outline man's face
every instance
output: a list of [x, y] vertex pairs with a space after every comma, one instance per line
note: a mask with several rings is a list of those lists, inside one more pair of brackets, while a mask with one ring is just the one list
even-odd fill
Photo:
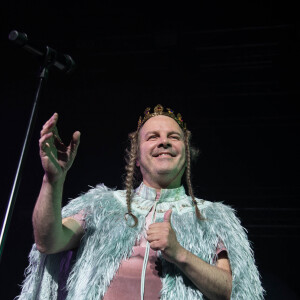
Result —
[[155, 188], [160, 187], [176, 187], [181, 185], [181, 178], [184, 172], [186, 158], [185, 154], [184, 133], [176, 121], [169, 117], [161, 115], [153, 117], [146, 121], [139, 133], [139, 153], [137, 162], [137, 166], [139, 166], [142, 174], [144, 183], [147, 185]]

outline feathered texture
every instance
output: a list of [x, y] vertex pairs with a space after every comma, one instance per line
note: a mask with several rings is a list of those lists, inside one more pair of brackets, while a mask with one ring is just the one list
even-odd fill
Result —
[[[132, 210], [139, 220], [137, 227], [129, 227], [124, 218], [126, 210], [126, 199], [124, 191], [112, 191], [101, 185], [71, 202], [63, 209], [63, 217], [70, 216], [82, 211], [86, 214], [86, 232], [77, 251], [75, 262], [71, 265], [72, 253], [66, 252], [47, 256], [39, 253], [34, 246], [29, 256], [30, 262], [19, 300], [46, 299], [81, 299], [88, 300], [101, 299], [105, 293], [122, 260], [130, 257], [135, 241], [139, 239], [145, 223], [145, 217], [153, 204], [152, 194], [146, 199], [136, 192], [132, 204]], [[220, 203], [215, 203], [197, 200], [199, 208], [206, 221], [198, 221], [195, 216], [194, 209], [191, 198], [182, 194], [182, 190], [172, 193], [162, 191], [161, 196], [165, 196], [165, 201], [157, 204], [157, 222], [162, 221], [164, 213], [171, 207], [173, 211], [171, 223], [182, 246], [210, 264], [214, 264], [216, 249], [219, 239], [223, 241], [228, 251], [233, 277], [233, 286], [231, 299], [263, 299], [263, 291], [258, 273], [245, 231], [231, 208]], [[162, 259], [163, 263], [163, 270], [161, 299], [184, 299], [188, 300], [205, 298], [202, 294], [193, 284], [176, 266]]]

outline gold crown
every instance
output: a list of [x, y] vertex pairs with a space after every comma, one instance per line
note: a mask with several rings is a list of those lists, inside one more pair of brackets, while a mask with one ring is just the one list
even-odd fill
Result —
[[145, 115], [143, 119], [140, 115], [140, 117], [138, 122], [138, 126], [137, 131], [139, 130], [146, 121], [152, 117], [160, 115], [162, 115], [170, 117], [176, 121], [180, 127], [184, 130], [186, 130], [186, 123], [184, 123], [182, 117], [180, 113], [177, 114], [177, 116], [175, 115], [173, 110], [169, 108], [165, 109], [168, 111], [164, 111], [164, 109], [162, 105], [158, 104], [158, 105], [154, 107], [154, 112], [152, 113], [150, 113], [151, 108], [150, 107], [146, 108], [145, 112], [144, 113]]

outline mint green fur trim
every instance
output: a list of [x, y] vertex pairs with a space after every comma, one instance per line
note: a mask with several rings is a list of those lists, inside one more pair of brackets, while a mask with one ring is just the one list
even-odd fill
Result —
[[[86, 214], [86, 232], [77, 251], [76, 261], [67, 280], [68, 300], [99, 300], [104, 295], [122, 260], [130, 257], [135, 242], [139, 238], [144, 226], [146, 211], [139, 210], [133, 211], [139, 221], [137, 227], [132, 228], [127, 225], [123, 215], [127, 212], [125, 201], [119, 199], [119, 192], [112, 191], [102, 185], [71, 201], [63, 210], [63, 217], [74, 215], [83, 210]], [[189, 197], [179, 200], [184, 202], [184, 212], [174, 209], [171, 218], [171, 223], [182, 246], [208, 263], [213, 264], [217, 244], [219, 239], [223, 241], [227, 249], [233, 275], [233, 287], [231, 299], [242, 299], [257, 300], [263, 299], [263, 293], [258, 272], [254, 262], [253, 253], [250, 247], [245, 231], [236, 217], [233, 209], [223, 204], [199, 201], [199, 208], [206, 221], [200, 221], [196, 219], [192, 203]], [[60, 265], [66, 254], [42, 255], [33, 247], [29, 257], [30, 263], [19, 300], [25, 300], [57, 299], [57, 285]], [[163, 269], [161, 300], [178, 299], [192, 300], [205, 298], [202, 294], [193, 284], [176, 266], [162, 259]], [[172, 202], [164, 202], [161, 207], [167, 208], [174, 207]], [[157, 222], [163, 221], [163, 213], [157, 213]], [[142, 206], [148, 205], [148, 201], [144, 202]]]

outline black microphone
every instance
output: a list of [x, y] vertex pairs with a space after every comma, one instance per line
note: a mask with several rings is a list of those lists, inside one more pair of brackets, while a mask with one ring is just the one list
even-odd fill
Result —
[[56, 51], [48, 46], [37, 46], [29, 45], [28, 40], [27, 34], [25, 33], [21, 33], [15, 30], [14, 30], [9, 33], [9, 40], [20, 46], [32, 54], [33, 54], [39, 57], [45, 57], [46, 53], [50, 50], [52, 57], [51, 56], [52, 62], [52, 64], [56, 67], [61, 71], [66, 73], [70, 73], [74, 70], [75, 66], [75, 63], [73, 59], [69, 55], [65, 54], [61, 54]]

